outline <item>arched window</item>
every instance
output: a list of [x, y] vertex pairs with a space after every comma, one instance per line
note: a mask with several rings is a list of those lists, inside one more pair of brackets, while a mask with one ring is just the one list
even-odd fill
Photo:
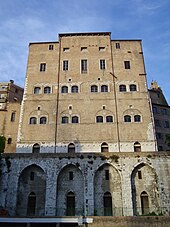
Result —
[[102, 85], [101, 88], [101, 92], [108, 92], [108, 86], [106, 85]]
[[126, 92], [126, 85], [120, 85], [119, 87], [119, 91], [122, 92]]
[[103, 202], [104, 212], [104, 216], [112, 216], [113, 215], [112, 206], [112, 197], [110, 192], [105, 192], [103, 198]]
[[37, 124], [37, 118], [35, 117], [31, 117], [29, 123], [30, 124]]
[[135, 142], [134, 145], [134, 152], [141, 152], [141, 144], [139, 142]]
[[72, 123], [79, 123], [79, 118], [77, 116], [73, 116], [72, 119]]
[[74, 93], [78, 93], [78, 86], [72, 86], [71, 88], [71, 92]]
[[136, 85], [135, 84], [131, 84], [130, 87], [130, 91], [136, 91], [137, 89]]
[[124, 122], [131, 122], [131, 116], [129, 115], [125, 115], [124, 118]]
[[113, 116], [106, 116], [106, 121], [107, 123], [112, 122], [113, 122]]
[[34, 216], [35, 215], [36, 207], [36, 196], [34, 192], [31, 192], [28, 197], [27, 208], [27, 215], [30, 216]]
[[109, 151], [108, 148], [108, 144], [104, 142], [104, 143], [101, 144], [101, 152], [108, 152]]
[[67, 116], [63, 116], [65, 117], [62, 117], [62, 124], [67, 124], [69, 119]]
[[74, 153], [75, 151], [75, 145], [72, 143], [71, 142], [68, 146], [68, 153]]
[[66, 215], [69, 216], [75, 216], [75, 194], [72, 192], [68, 192], [66, 200], [66, 205], [67, 203], [66, 207], [67, 205]]
[[102, 123], [103, 121], [103, 116], [97, 116], [96, 119], [97, 124], [98, 123]]
[[91, 88], [91, 92], [98, 92], [98, 86], [96, 85], [92, 85]]
[[139, 115], [135, 115], [134, 118], [134, 122], [141, 122], [141, 116]]
[[35, 87], [34, 90], [34, 94], [40, 94], [40, 92], [41, 88], [39, 87]]
[[47, 118], [45, 117], [41, 117], [40, 120], [40, 124], [46, 124], [47, 122]]
[[61, 91], [61, 93], [68, 93], [68, 87], [66, 86], [62, 86]]
[[141, 208], [142, 214], [149, 214], [149, 203], [148, 194], [144, 191], [143, 191], [140, 196], [141, 202]]
[[51, 87], [45, 87], [44, 89], [44, 93], [47, 94], [51, 93]]
[[36, 144], [33, 145], [32, 153], [39, 153], [40, 151], [40, 145], [36, 143]]

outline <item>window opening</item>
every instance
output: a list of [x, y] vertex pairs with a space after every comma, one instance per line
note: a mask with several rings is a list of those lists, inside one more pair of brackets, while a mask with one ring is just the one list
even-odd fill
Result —
[[130, 69], [130, 61], [124, 61], [125, 70], [126, 69]]
[[75, 145], [72, 143], [71, 142], [68, 146], [68, 153], [75, 153]]
[[103, 70], [104, 70], [106, 66], [105, 63], [105, 59], [101, 59], [100, 62], [100, 69]]
[[105, 192], [103, 198], [104, 212], [104, 216], [112, 216], [113, 211], [112, 210], [112, 197], [110, 192], [106, 192], [106, 194]]
[[30, 180], [33, 181], [34, 181], [34, 172], [31, 172], [30, 175]]
[[113, 122], [113, 116], [106, 116], [106, 121], [107, 123], [112, 122]]
[[28, 197], [27, 210], [27, 215], [30, 216], [34, 216], [35, 215], [36, 205], [36, 196], [34, 192], [31, 192]]
[[37, 124], [37, 118], [35, 117], [31, 117], [30, 120], [29, 124]]
[[81, 72], [82, 74], [86, 74], [87, 72], [87, 60], [83, 59], [85, 60], [81, 60]]
[[79, 118], [77, 116], [73, 116], [72, 119], [72, 123], [79, 123]]
[[135, 115], [134, 118], [134, 122], [141, 122], [141, 116], [139, 115]]
[[69, 173], [69, 180], [73, 180], [73, 172], [71, 170]]
[[109, 151], [108, 146], [108, 144], [104, 142], [104, 143], [101, 144], [101, 152], [108, 152]]
[[105, 180], [109, 180], [109, 170], [105, 170]]
[[12, 138], [8, 138], [7, 144], [12, 144]]
[[96, 118], [96, 122], [99, 123], [103, 123], [103, 116], [97, 116]]
[[41, 73], [42, 71], [46, 71], [46, 63], [40, 63], [40, 69]]
[[91, 88], [91, 92], [98, 92], [98, 86], [94, 85], [92, 85]]
[[64, 60], [63, 63], [63, 71], [68, 71], [68, 60]]
[[75, 216], [75, 196], [73, 192], [68, 192], [66, 200], [67, 200], [66, 204], [67, 203], [66, 215], [69, 216]]
[[149, 204], [148, 195], [145, 191], [143, 192], [142, 192], [140, 196], [141, 200], [141, 206], [142, 214], [149, 214]]
[[136, 91], [137, 89], [135, 84], [131, 84], [130, 87], [130, 91]]
[[138, 179], [142, 179], [142, 174], [141, 170], [138, 170]]
[[47, 118], [45, 117], [41, 117], [40, 120], [40, 124], [46, 124], [47, 122]]
[[50, 44], [49, 46], [49, 50], [53, 50], [54, 49], [54, 45]]
[[62, 86], [61, 91], [61, 93], [68, 93], [68, 87], [66, 86]]
[[134, 145], [134, 152], [141, 152], [141, 146], [139, 142], [135, 142]]
[[126, 92], [126, 85], [120, 85], [119, 87], [119, 91], [122, 92]]
[[35, 87], [34, 90], [34, 94], [40, 94], [40, 92], [41, 88], [39, 87]]
[[68, 118], [69, 117], [66, 116], [62, 117], [62, 124], [68, 124]]
[[131, 122], [131, 116], [129, 115], [125, 115], [124, 118], [124, 122]]
[[116, 49], [120, 49], [120, 43], [116, 43], [115, 46], [116, 44]]
[[11, 115], [11, 122], [14, 122], [15, 120], [15, 112], [12, 112]]
[[39, 153], [40, 151], [40, 145], [36, 143], [36, 144], [33, 145], [32, 153]]
[[47, 94], [51, 93], [51, 87], [45, 87], [44, 89], [44, 93]]
[[106, 85], [102, 85], [101, 88], [101, 92], [108, 92], [108, 86]]
[[78, 93], [78, 86], [72, 86], [71, 88], [71, 92], [74, 93]]

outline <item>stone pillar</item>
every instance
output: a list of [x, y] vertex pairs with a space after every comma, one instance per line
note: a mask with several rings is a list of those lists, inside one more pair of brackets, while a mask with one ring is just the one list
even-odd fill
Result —
[[57, 184], [57, 180], [55, 164], [50, 162], [51, 163], [48, 163], [49, 168], [47, 169], [46, 184], [46, 199], [45, 212], [45, 216], [55, 216], [56, 214], [56, 196]]

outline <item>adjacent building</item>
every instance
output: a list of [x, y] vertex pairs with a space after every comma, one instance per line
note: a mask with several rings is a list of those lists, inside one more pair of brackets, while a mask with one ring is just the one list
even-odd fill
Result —
[[10, 80], [10, 82], [0, 82], [0, 135], [5, 137], [6, 141], [5, 152], [10, 153], [16, 152], [16, 144], [18, 129], [19, 119], [20, 113], [21, 103], [23, 96], [24, 89], [16, 85], [15, 85], [13, 80]]
[[152, 104], [152, 108], [154, 117], [155, 125], [155, 129], [158, 147], [158, 151], [163, 151], [170, 150], [170, 147], [168, 146], [166, 141], [167, 135], [170, 135], [170, 107], [167, 102], [165, 97], [161, 89], [158, 85], [156, 81], [152, 81], [151, 86], [149, 90], [149, 92]]

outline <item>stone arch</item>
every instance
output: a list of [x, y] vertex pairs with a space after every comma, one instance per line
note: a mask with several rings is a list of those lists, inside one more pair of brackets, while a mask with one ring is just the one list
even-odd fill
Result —
[[[18, 182], [17, 200], [16, 213], [21, 216], [30, 215], [40, 216], [45, 215], [45, 206], [46, 186], [46, 175], [43, 169], [34, 163], [33, 165], [30, 165], [23, 169], [19, 177]], [[32, 206], [32, 210], [28, 208], [28, 205]], [[31, 202], [31, 197], [34, 197]], [[28, 204], [32, 202], [32, 205]], [[34, 195], [30, 193], [34, 193], [35, 197]], [[33, 209], [33, 204], [35, 207]], [[35, 203], [34, 205], [33, 202]]]
[[78, 167], [73, 164], [68, 164], [62, 168], [58, 175], [57, 182], [57, 206], [56, 204], [57, 209], [56, 212], [57, 216], [63, 216], [67, 215], [68, 211], [67, 206], [67, 196], [68, 192], [70, 192], [74, 193], [75, 197], [75, 210], [74, 215], [84, 215], [84, 179], [83, 175], [81, 171]]
[[108, 192], [111, 194], [112, 202], [112, 215], [117, 216], [121, 216], [122, 214], [122, 201], [121, 182], [121, 178], [119, 173], [117, 169], [113, 166], [111, 164], [105, 163], [106, 164], [102, 164], [96, 171], [94, 177], [94, 214], [97, 215], [101, 216], [105, 215], [105, 210], [104, 206], [103, 199], [105, 193]]
[[[139, 163], [133, 170], [131, 176], [131, 184], [132, 196], [133, 214], [135, 215], [139, 215], [143, 214], [143, 211], [144, 207], [142, 207], [141, 200], [141, 193], [143, 192], [147, 192], [148, 198], [148, 207], [147, 209], [148, 213], [152, 213], [153, 212], [158, 213], [160, 212], [159, 208], [158, 189], [157, 176], [155, 170], [149, 165], [145, 163]], [[145, 215], [146, 213], [146, 208], [145, 210]]]

